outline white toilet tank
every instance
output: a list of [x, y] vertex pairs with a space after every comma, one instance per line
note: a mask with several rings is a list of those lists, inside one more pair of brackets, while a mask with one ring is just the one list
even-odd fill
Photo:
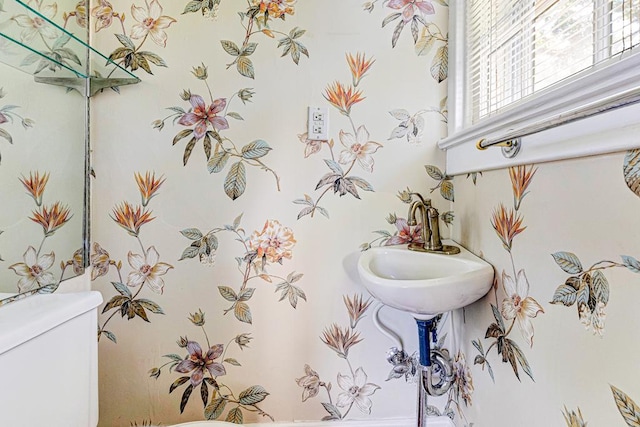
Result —
[[97, 352], [97, 307], [103, 302], [99, 292], [80, 292], [32, 296], [0, 307], [0, 427], [95, 427], [98, 421]]

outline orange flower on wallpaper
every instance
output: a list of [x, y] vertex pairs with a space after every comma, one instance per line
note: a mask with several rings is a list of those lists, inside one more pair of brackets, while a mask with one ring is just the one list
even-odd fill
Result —
[[41, 177], [39, 172], [38, 171], [34, 172], [30, 172], [29, 178], [25, 178], [23, 175], [20, 179], [21, 182], [27, 190], [29, 195], [33, 198], [37, 206], [41, 206], [42, 202], [42, 197], [47, 183], [49, 178], [49, 173], [45, 173]]
[[326, 100], [339, 110], [341, 114], [349, 116], [350, 115], [351, 107], [355, 104], [365, 99], [362, 95], [362, 91], [356, 90], [350, 86], [346, 87], [340, 82], [336, 81], [328, 86], [325, 90], [324, 96]]
[[291, 15], [295, 13], [294, 5], [297, 0], [253, 0], [253, 6], [259, 6], [261, 14], [268, 13], [270, 17], [275, 18], [279, 18], [284, 19], [286, 14]]
[[166, 179], [162, 176], [156, 180], [155, 173], [146, 172], [144, 176], [136, 172], [134, 175], [139, 189], [141, 194], [142, 200], [142, 206], [145, 207], [147, 206], [151, 198], [155, 196], [157, 192]]
[[349, 53], [346, 56], [348, 64], [352, 74], [353, 80], [353, 85], [357, 87], [360, 81], [364, 76], [371, 66], [375, 61], [373, 58], [365, 59], [365, 55], [361, 53], [357, 53], [355, 56]]
[[57, 229], [61, 227], [71, 219], [70, 211], [68, 207], [61, 205], [60, 202], [56, 202], [48, 208], [46, 206], [42, 206], [40, 210], [33, 212], [33, 217], [30, 217], [31, 220], [41, 225], [46, 237], [53, 235]]
[[135, 237], [138, 237], [141, 226], [151, 221], [156, 218], [151, 217], [151, 211], [145, 210], [140, 206], [134, 207], [126, 201], [113, 208], [113, 216], [110, 217], [130, 234]]
[[499, 208], [492, 213], [491, 223], [502, 242], [505, 249], [511, 253], [512, 241], [514, 237], [526, 229], [526, 226], [522, 227], [523, 218], [512, 209], [508, 209], [502, 204], [500, 204]]
[[509, 168], [509, 173], [512, 184], [512, 186], [514, 197], [514, 206], [516, 210], [519, 210], [521, 201], [528, 192], [526, 191], [532, 180], [537, 170], [532, 165], [528, 168], [525, 166], [518, 166]]

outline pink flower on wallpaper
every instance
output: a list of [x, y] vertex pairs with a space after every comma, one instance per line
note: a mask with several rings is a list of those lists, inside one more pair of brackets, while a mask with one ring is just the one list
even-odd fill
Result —
[[166, 47], [167, 35], [164, 29], [168, 28], [173, 23], [177, 20], [168, 16], [162, 16], [163, 9], [157, 0], [152, 0], [150, 3], [146, 0], [145, 1], [146, 8], [139, 7], [132, 5], [131, 10], [133, 18], [139, 23], [133, 25], [131, 31], [131, 39], [138, 39], [149, 37], [159, 46]]
[[18, 283], [18, 288], [19, 292], [24, 292], [55, 283], [55, 279], [53, 273], [46, 271], [54, 264], [55, 256], [53, 252], [38, 256], [34, 247], [29, 246], [23, 256], [24, 262], [11, 265], [9, 268], [13, 270], [17, 275], [21, 276]]
[[394, 225], [398, 228], [398, 233], [390, 238], [385, 242], [385, 245], [397, 245], [415, 242], [422, 243], [422, 239], [421, 234], [423, 225], [419, 224], [412, 229], [408, 224], [407, 220], [403, 218], [397, 218]]
[[218, 377], [226, 374], [226, 368], [220, 363], [214, 361], [223, 354], [223, 344], [217, 344], [213, 346], [204, 355], [200, 345], [196, 342], [192, 341], [188, 341], [186, 348], [189, 354], [187, 358], [181, 362], [175, 367], [175, 371], [182, 373], [187, 373], [191, 372], [190, 382], [194, 387], [200, 385], [204, 378], [205, 370], [209, 372], [212, 377]]
[[170, 265], [163, 262], [159, 262], [159, 254], [153, 245], [146, 252], [144, 256], [130, 252], [128, 254], [128, 260], [130, 265], [134, 270], [129, 273], [127, 283], [129, 287], [136, 287], [147, 283], [151, 290], [159, 294], [163, 294], [164, 281], [160, 276], [166, 274], [169, 269], [174, 268]]
[[510, 320], [516, 319], [516, 322], [523, 336], [531, 347], [533, 346], [534, 328], [531, 319], [536, 317], [540, 313], [544, 313], [544, 310], [536, 300], [528, 295], [529, 291], [529, 283], [523, 268], [518, 273], [515, 281], [504, 270], [502, 274], [502, 281], [504, 290], [507, 297], [503, 300], [501, 313], [505, 319]]
[[230, 128], [228, 122], [224, 117], [216, 115], [226, 107], [226, 99], [222, 98], [216, 99], [208, 108], [202, 96], [197, 95], [191, 95], [190, 102], [193, 107], [191, 111], [183, 115], [177, 123], [186, 126], [197, 125], [194, 129], [194, 135], [196, 139], [200, 139], [204, 137], [207, 131], [209, 124], [216, 130], [222, 130]]
[[378, 385], [371, 383], [367, 383], [367, 375], [360, 366], [352, 377], [338, 373], [337, 380], [339, 386], [343, 391], [338, 396], [337, 407], [347, 407], [354, 403], [363, 414], [370, 414], [371, 410], [372, 402], [369, 396], [373, 395], [377, 389], [381, 389]]
[[410, 22], [417, 13], [426, 14], [435, 14], [435, 9], [433, 5], [430, 1], [424, 0], [391, 0], [387, 3], [387, 7], [398, 10], [402, 8], [402, 16], [405, 23]]
[[251, 236], [249, 242], [249, 247], [257, 252], [257, 258], [265, 257], [268, 262], [281, 262], [283, 258], [292, 258], [292, 249], [296, 243], [293, 233], [291, 229], [282, 225], [276, 220], [268, 220], [265, 224], [261, 232], [255, 231]]
[[358, 128], [355, 136], [351, 133], [340, 131], [339, 137], [342, 144], [345, 148], [340, 154], [339, 163], [344, 164], [349, 164], [356, 160], [362, 168], [373, 173], [374, 161], [372, 156], [382, 145], [376, 142], [368, 140], [370, 136], [367, 128], [363, 125]]

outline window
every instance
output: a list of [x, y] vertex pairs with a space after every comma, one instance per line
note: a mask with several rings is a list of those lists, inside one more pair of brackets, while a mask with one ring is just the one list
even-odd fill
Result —
[[[440, 142], [440, 147], [448, 149], [464, 143], [475, 145], [478, 140], [487, 139], [493, 142], [533, 134], [575, 120], [587, 117], [640, 101], [640, 20], [640, 0], [466, 0], [451, 3], [451, 64], [449, 136]], [[619, 147], [609, 146], [602, 151], [612, 151]], [[588, 127], [592, 133], [600, 130]]]

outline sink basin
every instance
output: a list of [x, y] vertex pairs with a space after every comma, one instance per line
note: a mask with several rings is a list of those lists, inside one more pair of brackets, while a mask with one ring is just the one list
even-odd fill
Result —
[[425, 320], [430, 319], [441, 313], [464, 307], [483, 297], [492, 286], [494, 273], [492, 266], [454, 242], [443, 242], [461, 247], [461, 252], [456, 255], [448, 255], [419, 252], [408, 250], [406, 245], [372, 248], [362, 253], [358, 262], [358, 272], [365, 287], [374, 297], [384, 304], [412, 314], [415, 318]]

